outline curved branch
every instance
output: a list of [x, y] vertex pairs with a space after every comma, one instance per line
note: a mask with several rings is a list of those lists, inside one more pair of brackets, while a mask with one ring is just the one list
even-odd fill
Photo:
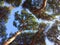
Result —
[[38, 9], [35, 7], [31, 7], [31, 10], [30, 10], [33, 14], [37, 14], [41, 12], [46, 6], [47, 4], [47, 0], [43, 0], [43, 3], [40, 9]]
[[8, 45], [13, 41], [17, 38], [16, 37], [22, 33], [22, 31], [17, 31], [19, 32], [15, 32], [17, 33], [12, 37], [3, 43], [3, 45]]

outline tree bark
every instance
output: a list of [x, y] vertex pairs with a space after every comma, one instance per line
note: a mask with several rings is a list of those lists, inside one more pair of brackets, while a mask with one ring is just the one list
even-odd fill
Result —
[[22, 31], [19, 31], [15, 33], [15, 35], [3, 43], [3, 45], [8, 45], [13, 41], [17, 38], [16, 37], [22, 33]]

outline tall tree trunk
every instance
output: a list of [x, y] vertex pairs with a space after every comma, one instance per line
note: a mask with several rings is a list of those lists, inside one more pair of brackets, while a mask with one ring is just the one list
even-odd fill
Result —
[[3, 45], [8, 45], [13, 41], [17, 38], [16, 37], [22, 33], [22, 31], [19, 31], [15, 33], [15, 35], [3, 43]]

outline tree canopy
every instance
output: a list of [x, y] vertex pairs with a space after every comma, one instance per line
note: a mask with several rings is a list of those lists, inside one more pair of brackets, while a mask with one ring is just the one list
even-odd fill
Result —
[[[49, 41], [54, 42], [54, 45], [60, 45], [59, 41], [60, 43], [60, 19], [56, 18], [57, 16], [60, 17], [60, 0], [0, 0], [0, 37], [1, 41], [0, 39], [0, 45], [46, 45], [46, 40], [45, 42], [46, 37], [47, 37]], [[17, 7], [22, 7], [22, 9], [20, 12], [19, 10], [14, 13], [14, 17], [13, 26], [14, 26], [19, 30], [15, 33], [10, 33], [9, 38], [7, 36], [8, 34], [6, 32], [7, 29], [5, 24], [9, 21], [9, 19], [8, 21], [11, 11], [15, 8], [19, 8]]]

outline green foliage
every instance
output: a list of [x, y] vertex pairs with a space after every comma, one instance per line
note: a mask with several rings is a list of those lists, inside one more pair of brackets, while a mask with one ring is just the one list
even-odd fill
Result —
[[0, 1], [0, 6], [3, 6], [4, 2], [5, 1]]
[[[35, 28], [35, 29], [38, 28], [36, 26], [38, 26], [38, 24], [35, 17], [32, 14], [29, 14], [27, 11], [24, 10], [22, 10], [21, 14], [17, 14], [17, 13], [15, 13], [15, 20], [19, 22], [18, 28], [19, 27], [19, 31], [21, 27], [23, 30], [28, 30], [32, 28], [34, 29]], [[17, 23], [14, 22], [13, 24], [15, 24], [15, 27]], [[22, 25], [22, 26], [21, 25]], [[33, 28], [34, 27], [34, 28]]]

